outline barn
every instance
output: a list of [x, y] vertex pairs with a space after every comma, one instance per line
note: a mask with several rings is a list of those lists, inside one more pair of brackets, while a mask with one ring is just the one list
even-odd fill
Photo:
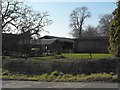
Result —
[[74, 39], [74, 52], [77, 53], [108, 53], [109, 41], [109, 37], [103, 36], [99, 37], [101, 36], [97, 37], [82, 37], [78, 39]]
[[41, 48], [38, 46], [42, 46], [41, 47], [44, 52], [55, 53], [69, 53], [73, 52], [73, 40], [72, 39], [62, 38], [53, 38], [49, 39], [41, 38], [42, 39], [32, 40], [31, 39], [31, 43], [34, 49], [36, 45], [36, 48]]

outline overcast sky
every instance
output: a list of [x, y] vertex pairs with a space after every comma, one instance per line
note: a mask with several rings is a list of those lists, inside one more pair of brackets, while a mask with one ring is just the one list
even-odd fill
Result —
[[100, 15], [112, 13], [112, 11], [116, 8], [116, 4], [112, 2], [42, 2], [35, 0], [27, 0], [26, 4], [31, 6], [34, 10], [39, 11], [48, 11], [50, 15], [50, 19], [54, 20], [53, 21], [53, 23], [49, 26], [46, 28], [44, 29], [46, 30], [50, 32], [51, 33], [41, 33], [41, 36], [48, 35], [63, 37], [72, 37], [67, 33], [69, 33], [71, 29], [70, 30], [69, 23], [70, 23], [69, 20], [70, 20], [69, 16], [73, 9], [76, 9], [74, 8], [84, 6], [88, 7], [89, 11], [90, 11], [92, 16], [91, 17], [91, 18], [85, 20], [84, 27], [84, 28], [88, 25], [97, 26], [100, 19], [99, 20]]

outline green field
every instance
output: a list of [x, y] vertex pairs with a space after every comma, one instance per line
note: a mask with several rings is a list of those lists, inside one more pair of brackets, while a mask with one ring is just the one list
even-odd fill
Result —
[[[35, 60], [48, 60], [59, 59], [63, 58], [74, 59], [83, 59], [86, 58], [84, 59], [90, 58], [109, 58], [114, 57], [110, 54], [100, 54], [92, 53], [90, 57], [89, 53], [63, 53], [60, 55], [46, 55], [35, 57], [30, 57], [30, 59]], [[14, 57], [7, 56], [3, 56], [2, 58], [3, 60], [6, 59], [8, 60], [14, 58]], [[93, 57], [91, 57], [91, 56], [92, 56]]]
[[[82, 54], [82, 53], [77, 53], [76, 55], [75, 53], [70, 53], [69, 55], [68, 53], [64, 53], [60, 55], [47, 56], [47, 55], [46, 56], [41, 56], [41, 57], [31, 57], [32, 58], [32, 60], [52, 60], [52, 59], [59, 59], [64, 57], [64, 58], [70, 58], [70, 59], [73, 58], [73, 59], [81, 59], [81, 58], [84, 59], [84, 58], [87, 59], [87, 58], [109, 58], [109, 57], [112, 57], [112, 55], [111, 54], [95, 54], [95, 53], [91, 54], [91, 56], [87, 53]], [[91, 57], [92, 56], [92, 57]]]
[[[76, 54], [72, 53], [74, 54], [63, 54], [64, 57], [69, 58], [91, 58], [89, 54], [88, 53], [82, 54], [80, 53]], [[92, 58], [105, 58], [112, 57], [112, 55], [110, 54], [96, 54], [95, 53], [91, 54], [92, 56]]]

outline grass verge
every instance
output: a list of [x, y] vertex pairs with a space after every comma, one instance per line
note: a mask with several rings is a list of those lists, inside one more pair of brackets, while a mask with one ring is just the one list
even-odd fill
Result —
[[117, 82], [117, 76], [115, 75], [104, 73], [100, 73], [88, 75], [82, 74], [75, 75], [69, 74], [64, 74], [61, 72], [54, 71], [48, 74], [47, 73], [40, 75], [33, 75], [17, 74], [12, 74], [7, 71], [6, 71], [2, 73], [0, 77], [1, 78], [4, 80], [18, 80], [33, 81], [48, 81], [63, 82], [92, 82], [96, 81], [111, 82]]

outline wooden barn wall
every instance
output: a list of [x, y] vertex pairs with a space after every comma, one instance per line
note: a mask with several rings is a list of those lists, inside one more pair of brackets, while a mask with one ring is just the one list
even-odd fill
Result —
[[107, 38], [105, 39], [90, 39], [82, 40], [76, 39], [74, 42], [74, 52], [77, 53], [108, 53], [109, 42]]

